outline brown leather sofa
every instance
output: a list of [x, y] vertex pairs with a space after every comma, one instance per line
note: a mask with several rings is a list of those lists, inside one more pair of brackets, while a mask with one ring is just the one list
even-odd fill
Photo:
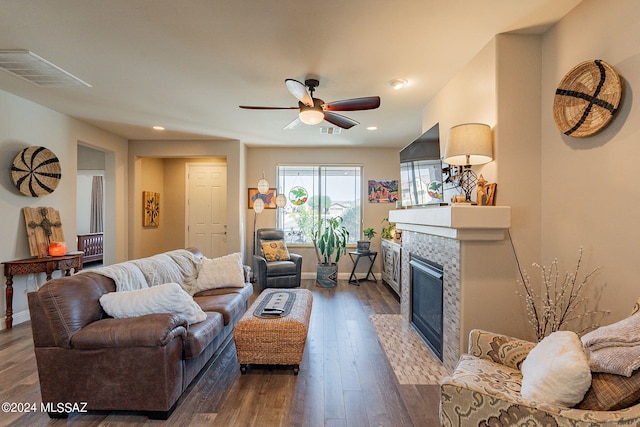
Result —
[[[133, 318], [115, 319], [105, 314], [98, 300], [101, 296], [116, 289], [114, 280], [91, 271], [71, 276], [50, 280], [37, 291], [28, 294], [28, 299], [42, 400], [53, 408], [57, 406], [106, 411], [145, 411], [150, 418], [167, 419], [174, 410], [181, 395], [211, 358], [218, 355], [230, 338], [234, 326], [247, 309], [253, 290], [245, 270], [245, 287], [214, 289], [196, 293], [194, 299], [208, 315], [205, 321], [188, 326], [183, 317], [175, 314], [151, 314]], [[66, 412], [49, 412], [50, 417], [67, 417]], [[189, 249], [201, 257], [201, 253], [196, 249]]]

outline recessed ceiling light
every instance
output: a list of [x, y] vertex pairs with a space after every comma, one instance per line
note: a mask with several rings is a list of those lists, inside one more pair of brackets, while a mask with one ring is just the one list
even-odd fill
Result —
[[156, 130], [160, 131], [165, 130], [165, 128], [161, 126], [153, 126], [153, 129]]
[[408, 80], [404, 79], [393, 79], [388, 82], [388, 85], [392, 87], [392, 88], [396, 90], [400, 89], [404, 87], [408, 84]]
[[376, 130], [379, 128], [376, 126], [370, 126], [366, 128], [367, 130], [372, 131]]

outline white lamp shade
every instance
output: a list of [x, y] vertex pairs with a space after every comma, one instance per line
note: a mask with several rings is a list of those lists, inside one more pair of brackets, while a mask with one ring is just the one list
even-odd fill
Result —
[[492, 132], [490, 127], [486, 124], [474, 123], [457, 125], [450, 129], [448, 142], [447, 142], [443, 159], [446, 164], [453, 165], [478, 165], [487, 163], [493, 161], [492, 142]]
[[265, 206], [264, 202], [261, 198], [258, 198], [254, 201], [253, 206], [254, 212], [259, 214], [260, 213], [264, 210], [264, 206]]
[[269, 190], [269, 184], [267, 180], [263, 178], [259, 180], [257, 186], [259, 193], [264, 194]]
[[286, 206], [287, 203], [287, 199], [285, 195], [281, 193], [276, 196], [276, 205], [278, 208], [282, 208]]

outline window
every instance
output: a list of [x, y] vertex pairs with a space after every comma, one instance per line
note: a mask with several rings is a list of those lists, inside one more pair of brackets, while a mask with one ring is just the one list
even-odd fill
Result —
[[306, 165], [304, 166], [278, 166], [278, 189], [286, 195], [288, 199], [287, 206], [283, 209], [278, 210], [278, 227], [284, 230], [287, 243], [308, 245], [312, 244], [313, 229], [320, 218], [343, 217], [343, 224], [349, 232], [349, 243], [355, 243], [359, 238], [361, 230], [362, 166], [340, 166]]

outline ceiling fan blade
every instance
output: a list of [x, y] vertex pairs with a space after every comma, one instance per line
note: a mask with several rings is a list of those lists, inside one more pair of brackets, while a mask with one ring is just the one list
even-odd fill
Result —
[[345, 129], [349, 129], [354, 126], [359, 124], [359, 122], [349, 118], [336, 113], [325, 111], [324, 119], [328, 122]]
[[312, 97], [309, 94], [305, 85], [302, 83], [294, 79], [286, 79], [285, 84], [287, 88], [294, 97], [307, 106], [312, 107], [314, 105]]
[[326, 103], [322, 106], [325, 111], [351, 111], [364, 110], [375, 109], [380, 106], [380, 96], [375, 96], [373, 97], [366, 97], [343, 100]]
[[279, 107], [259, 106], [244, 106], [242, 105], [238, 107], [243, 109], [264, 110], [289, 110], [294, 109], [296, 110], [300, 108], [298, 107]]
[[298, 127], [302, 124], [301, 120], [297, 117], [293, 121], [283, 128], [283, 130], [290, 130], [294, 129]]

